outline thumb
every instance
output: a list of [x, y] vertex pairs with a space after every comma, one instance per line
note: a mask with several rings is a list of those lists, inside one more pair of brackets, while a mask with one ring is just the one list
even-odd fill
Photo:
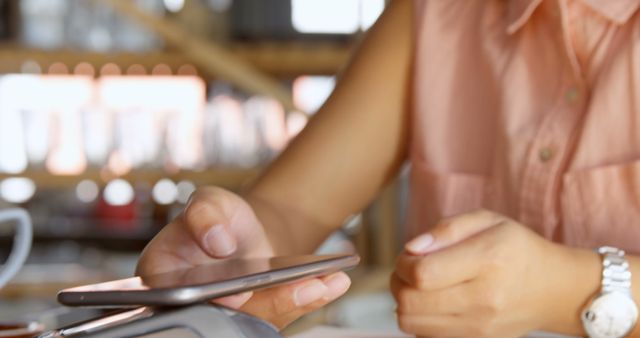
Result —
[[439, 222], [430, 232], [420, 235], [408, 242], [405, 246], [405, 250], [409, 253], [415, 255], [423, 255], [448, 247], [464, 240], [505, 221], [505, 217], [501, 215], [487, 210], [482, 209], [446, 219]]
[[205, 253], [214, 258], [225, 258], [233, 255], [236, 251], [238, 246], [237, 241], [236, 234], [232, 231], [231, 222], [232, 215], [228, 215], [228, 211], [231, 197], [229, 193], [221, 189], [215, 188], [202, 188], [193, 193], [191, 198], [182, 214], [183, 221], [187, 230], [195, 241]]

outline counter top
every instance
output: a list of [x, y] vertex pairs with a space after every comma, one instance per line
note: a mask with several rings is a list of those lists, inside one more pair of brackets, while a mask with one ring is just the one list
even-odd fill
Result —
[[[363, 330], [355, 329], [339, 328], [324, 326], [318, 326], [306, 332], [291, 336], [288, 338], [323, 338], [327, 337], [340, 338], [409, 338], [414, 337], [400, 333], [385, 333]], [[538, 332], [528, 334], [525, 338], [572, 338], [566, 336], [554, 334]]]

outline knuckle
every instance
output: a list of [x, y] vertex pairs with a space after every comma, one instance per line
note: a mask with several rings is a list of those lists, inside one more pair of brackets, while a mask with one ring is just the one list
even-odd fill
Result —
[[459, 239], [462, 235], [462, 231], [460, 228], [458, 223], [455, 218], [451, 218], [443, 220], [439, 223], [437, 228], [439, 229], [438, 237], [442, 238], [449, 241], [455, 241]]
[[212, 186], [208, 186], [204, 187], [200, 187], [193, 192], [187, 205], [188, 206], [195, 203], [202, 201], [208, 202], [210, 204], [219, 204], [221, 205], [233, 195], [224, 189], [218, 187]]
[[505, 307], [505, 298], [502, 292], [496, 287], [489, 287], [485, 289], [485, 290], [479, 300], [479, 304], [481, 304], [481, 313], [483, 313], [486, 318], [485, 322], [490, 321], [500, 316], [503, 311]]
[[433, 263], [429, 260], [425, 259], [421, 259], [416, 265], [412, 273], [416, 288], [421, 289], [428, 289], [430, 285], [430, 281], [433, 280], [434, 273], [437, 269], [435, 268]]
[[209, 203], [202, 199], [193, 199], [185, 208], [183, 214], [185, 222], [189, 225], [193, 224], [198, 223], [206, 213], [210, 207]]
[[417, 328], [414, 320], [411, 318], [407, 316], [402, 315], [398, 315], [397, 319], [400, 330], [404, 332], [409, 334], [413, 334], [417, 333]]
[[396, 295], [397, 307], [397, 312], [400, 314], [404, 314], [413, 313], [414, 309], [411, 292], [410, 294], [407, 290], [399, 290]]

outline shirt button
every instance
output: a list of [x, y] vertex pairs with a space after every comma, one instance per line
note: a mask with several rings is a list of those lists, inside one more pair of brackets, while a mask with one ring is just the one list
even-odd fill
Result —
[[570, 87], [565, 93], [565, 97], [566, 101], [571, 103], [576, 101], [578, 99], [579, 93], [578, 89], [575, 87]]
[[544, 148], [539, 151], [539, 157], [542, 162], [546, 162], [552, 159], [553, 155], [553, 151], [549, 148]]

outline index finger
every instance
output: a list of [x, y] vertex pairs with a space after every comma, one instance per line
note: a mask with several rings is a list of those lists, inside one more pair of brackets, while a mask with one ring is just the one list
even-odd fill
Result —
[[434, 252], [426, 256], [416, 256], [404, 253], [399, 256], [397, 261], [395, 273], [398, 277], [406, 283], [416, 288], [428, 291], [440, 289], [456, 285], [471, 280], [480, 275], [484, 265], [480, 259], [482, 243], [481, 238], [473, 238], [442, 250]]
[[415, 255], [424, 255], [459, 243], [505, 221], [505, 217], [494, 212], [482, 209], [455, 216], [442, 220], [429, 232], [421, 235], [408, 242], [405, 246], [406, 251]]

